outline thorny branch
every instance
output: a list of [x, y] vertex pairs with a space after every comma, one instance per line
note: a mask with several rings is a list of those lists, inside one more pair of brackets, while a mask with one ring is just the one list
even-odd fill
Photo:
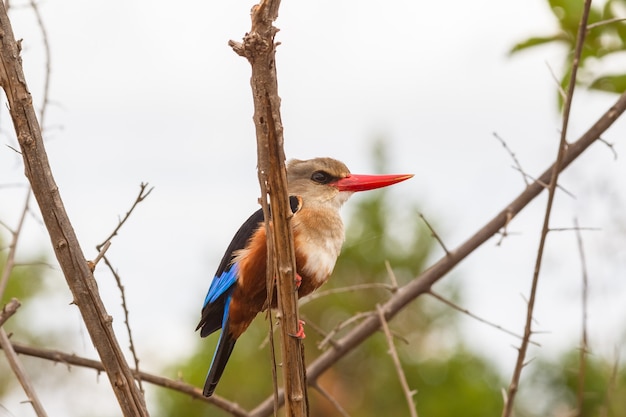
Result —
[[586, 260], [582, 237], [577, 219], [574, 219], [574, 227], [576, 231], [577, 242], [581, 264], [582, 287], [581, 296], [582, 311], [581, 324], [581, 342], [579, 356], [579, 363], [577, 399], [577, 416], [582, 417], [583, 413], [586, 366], [586, 356], [588, 352], [587, 318], [588, 296], [588, 277]]
[[377, 309], [382, 328], [389, 347], [389, 352], [395, 367], [406, 400], [409, 408], [410, 417], [418, 417], [414, 398], [416, 391], [410, 389], [398, 355], [393, 341], [393, 337], [387, 323], [383, 308], [379, 305], [377, 305]]
[[[291, 336], [298, 333], [299, 322], [295, 276], [296, 272], [294, 242], [289, 220], [291, 213], [288, 196], [285, 162], [283, 128], [280, 112], [280, 98], [278, 94], [275, 54], [276, 45], [275, 36], [278, 30], [273, 24], [278, 16], [280, 0], [261, 0], [259, 4], [253, 7], [251, 15], [252, 25], [250, 32], [246, 34], [242, 43], [230, 41], [229, 44], [237, 54], [247, 58], [252, 68], [251, 84], [254, 104], [254, 119], [257, 141], [258, 174], [261, 191], [261, 203], [266, 221], [265, 228], [267, 239], [267, 278], [268, 300], [273, 297], [275, 279], [280, 322], [283, 383], [288, 394], [285, 406], [287, 417], [308, 417], [308, 397], [305, 379], [304, 350], [301, 340]], [[278, 408], [279, 397], [275, 394], [272, 401], [274, 410]], [[272, 211], [272, 218], [270, 219], [267, 200], [268, 194]], [[279, 391], [274, 377], [274, 394]], [[271, 326], [269, 332], [270, 342], [273, 342]]]
[[[228, 401], [216, 395], [209, 398], [202, 396], [202, 390], [185, 382], [164, 377], [140, 371], [133, 371], [135, 378], [143, 381], [188, 395], [193, 399], [213, 404], [236, 417], [247, 417], [249, 414], [237, 404]], [[11, 347], [19, 354], [26, 355], [64, 364], [83, 367], [93, 369], [99, 372], [104, 372], [105, 368], [100, 361], [85, 358], [75, 355], [54, 350], [30, 346], [21, 343], [13, 342]]]
[[537, 255], [527, 308], [526, 322], [522, 342], [518, 350], [518, 355], [515, 367], [508, 390], [502, 416], [509, 417], [513, 414], [513, 409], [522, 371], [525, 365], [527, 351], [532, 333], [533, 316], [537, 290], [546, 240], [550, 227], [550, 217], [557, 188], [558, 178], [561, 171], [561, 165], [565, 158], [567, 150], [567, 132], [572, 101], [575, 89], [577, 72], [587, 30], [586, 29], [591, 4], [591, 0], [586, 0], [579, 25], [577, 40], [568, 88], [564, 103], [561, 136], [556, 159], [550, 178], [546, 208]]
[[[497, 233], [545, 189], [544, 184], [549, 183], [556, 164], [553, 164], [540, 175], [537, 180], [524, 189], [519, 195], [486, 224], [470, 237], [447, 255], [441, 258], [425, 271], [406, 285], [402, 286], [383, 306], [386, 312], [385, 317], [388, 321], [399, 312], [409, 303], [422, 294], [428, 292], [433, 284], [439, 280], [476, 249]], [[326, 370], [357, 346], [377, 331], [380, 327], [380, 318], [376, 315], [367, 318], [342, 338], [336, 341], [333, 347], [322, 354], [307, 367], [307, 380], [310, 385]], [[575, 142], [569, 144], [558, 167], [559, 172], [563, 171], [603, 134], [626, 110], [626, 93], [623, 93], [613, 105]], [[273, 406], [273, 399], [269, 398], [262, 403], [251, 412], [251, 416], [256, 417], [268, 416], [272, 414]], [[282, 401], [283, 393], [281, 392], [278, 397]]]
[[[137, 354], [130, 324], [129, 315], [130, 315], [126, 298], [124, 286], [121, 277], [108, 258], [104, 254], [111, 243], [111, 239], [117, 235], [121, 228], [126, 222], [137, 206], [147, 198], [155, 187], [148, 188], [148, 183], [140, 183], [140, 190], [134, 202], [123, 218], [119, 220], [118, 224], [109, 236], [100, 244], [95, 247], [99, 251], [98, 256], [90, 265], [90, 268], [93, 263], [92, 273], [100, 258], [102, 258], [113, 276], [120, 292], [121, 302], [124, 315], [124, 321], [129, 339], [129, 349], [132, 355], [136, 371], [139, 372], [139, 359]], [[140, 391], [144, 392], [141, 379], [137, 380]]]
[[124, 416], [148, 416], [143, 397], [139, 391], [112, 329], [111, 321], [99, 295], [95, 281], [88, 266], [62, 201], [49, 164], [38, 120], [32, 104], [32, 98], [28, 90], [21, 63], [20, 48], [16, 42], [4, 3], [0, 1], [0, 83], [5, 92], [9, 105], [9, 110], [20, 147], [26, 173], [50, 237], [56, 255], [74, 299], [74, 303], [78, 306], [93, 342], [101, 358]]

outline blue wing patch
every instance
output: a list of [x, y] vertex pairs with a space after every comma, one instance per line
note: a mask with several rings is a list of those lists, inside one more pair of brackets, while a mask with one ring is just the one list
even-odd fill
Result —
[[218, 276], [214, 276], [207, 294], [204, 301], [203, 308], [210, 304], [214, 303], [218, 298], [228, 292], [235, 283], [237, 279], [238, 265], [234, 264], [231, 268], [223, 272]]

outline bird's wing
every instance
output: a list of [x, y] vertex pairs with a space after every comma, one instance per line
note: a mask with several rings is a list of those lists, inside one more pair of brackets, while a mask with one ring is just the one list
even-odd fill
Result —
[[233, 288], [237, 278], [237, 265], [233, 264], [234, 254], [239, 250], [244, 248], [250, 238], [263, 220], [263, 212], [260, 208], [244, 222], [233, 238], [224, 255], [214, 276], [204, 301], [201, 319], [196, 329], [202, 328], [200, 336], [204, 337], [212, 333], [221, 328], [224, 312], [225, 302]]
[[[263, 221], [264, 217], [262, 209], [259, 209], [246, 220], [234, 236], [223, 257], [214, 276], [204, 301], [201, 319], [196, 329], [197, 330], [201, 328], [201, 336], [204, 337], [216, 331], [222, 327], [226, 302], [230, 300], [229, 296], [237, 280], [238, 274], [237, 264], [232, 263], [236, 252], [244, 248], [254, 233]], [[296, 213], [302, 207], [302, 198], [295, 196], [290, 196], [289, 201], [292, 213]]]

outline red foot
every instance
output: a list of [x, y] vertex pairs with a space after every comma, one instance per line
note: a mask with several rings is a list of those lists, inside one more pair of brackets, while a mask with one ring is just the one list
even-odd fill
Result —
[[302, 277], [298, 274], [296, 272], [295, 277], [295, 290], [298, 291], [301, 285], [302, 281]]
[[304, 339], [306, 336], [304, 331], [304, 327], [305, 323], [303, 320], [298, 320], [298, 330], [296, 334], [290, 334], [290, 336], [300, 339]]

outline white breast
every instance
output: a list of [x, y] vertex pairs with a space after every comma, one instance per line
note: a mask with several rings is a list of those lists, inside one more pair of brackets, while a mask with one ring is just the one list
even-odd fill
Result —
[[314, 287], [318, 287], [324, 283], [332, 272], [344, 241], [344, 232], [343, 225], [337, 211], [333, 210], [319, 211], [312, 213], [297, 213], [294, 217], [294, 232], [299, 229], [296, 235], [296, 245], [298, 252], [304, 255], [306, 260], [304, 265], [299, 265], [303, 273], [315, 282]]

